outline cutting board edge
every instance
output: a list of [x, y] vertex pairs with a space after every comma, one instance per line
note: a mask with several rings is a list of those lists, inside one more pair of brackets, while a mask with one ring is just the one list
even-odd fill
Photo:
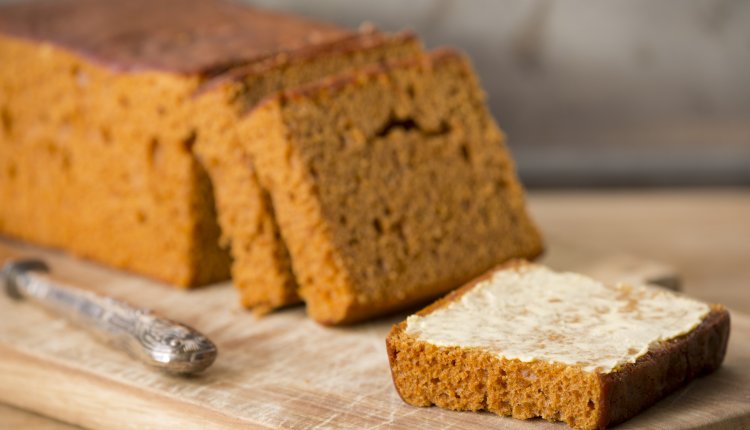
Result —
[[[220, 430], [241, 428], [265, 430], [271, 428], [261, 424], [230, 416], [218, 411], [196, 404], [186, 404], [156, 392], [125, 385], [118, 381], [99, 377], [62, 363], [41, 358], [0, 341], [0, 387], [7, 388], [0, 391], [0, 402], [86, 428], [108, 428], [114, 430], [140, 428], [147, 428], [154, 423], [153, 417], [155, 410], [160, 410], [164, 417], [163, 424], [169, 428], [179, 428], [187, 430]], [[72, 402], [85, 402], [88, 409], [99, 413], [80, 413], [80, 408], [65, 407]], [[130, 400], [128, 404], [122, 405], [123, 398]], [[113, 408], [113, 399], [121, 403]], [[18, 387], [35, 387], [27, 390]]]

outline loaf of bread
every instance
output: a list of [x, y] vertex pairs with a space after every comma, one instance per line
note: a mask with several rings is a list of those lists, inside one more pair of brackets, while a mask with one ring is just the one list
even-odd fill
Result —
[[418, 303], [448, 291], [512, 257], [534, 257], [543, 250], [539, 234], [525, 211], [523, 193], [502, 136], [485, 106], [483, 94], [466, 59], [451, 51], [441, 51], [398, 63], [361, 69], [270, 97], [252, 110], [239, 128], [262, 187], [267, 191], [310, 317], [324, 324], [348, 323]]
[[244, 305], [263, 312], [305, 299], [315, 320], [332, 324], [352, 322], [427, 300], [512, 257], [533, 257], [541, 252], [540, 236], [525, 212], [523, 194], [501, 134], [486, 109], [480, 87], [464, 58], [447, 51], [424, 57], [420, 43], [411, 33], [385, 34], [370, 28], [353, 31], [297, 17], [249, 8], [233, 2], [205, 0], [62, 0], [25, 2], [0, 8], [0, 200], [0, 233], [67, 250], [95, 260], [186, 287], [227, 279], [232, 255], [231, 272]]
[[513, 261], [477, 279], [393, 327], [386, 341], [394, 385], [405, 402], [417, 406], [435, 405], [454, 410], [484, 410], [521, 419], [540, 417], [552, 421], [562, 421], [579, 429], [600, 429], [626, 420], [696, 377], [719, 368], [725, 354], [730, 324], [728, 311], [720, 305], [708, 305], [659, 288], [634, 285], [605, 285], [582, 275], [554, 272], [542, 266]]
[[[182, 286], [199, 285], [229, 278], [230, 258], [220, 245], [212, 190], [207, 173], [194, 155], [196, 145], [218, 132], [209, 126], [232, 128], [236, 113], [279, 86], [303, 82], [357, 63], [381, 60], [386, 55], [420, 51], [417, 41], [409, 35], [388, 37], [373, 31], [357, 32], [288, 15], [254, 9], [231, 2], [204, 0], [62, 0], [25, 2], [0, 7], [0, 202], [0, 233], [67, 250], [92, 259]], [[266, 246], [251, 246], [260, 257], [246, 257], [245, 251], [233, 248], [240, 268], [234, 271], [242, 289], [257, 281], [261, 290], [268, 284], [277, 289], [291, 281], [280, 242], [274, 239], [273, 217], [248, 215], [251, 219], [238, 229], [224, 217], [224, 227], [239, 237], [240, 248], [251, 241], [241, 229], [267, 229]], [[233, 204], [225, 196], [234, 191], [216, 174], [226, 192], [218, 194], [223, 205]], [[211, 103], [203, 104], [199, 95], [217, 94]], [[268, 300], [271, 306], [289, 301], [289, 297]], [[246, 303], [263, 302], [247, 293]], [[253, 189], [252, 172], [244, 180]], [[244, 163], [242, 158], [229, 162]]]
[[200, 132], [195, 147], [196, 153], [208, 172], [214, 187], [223, 239], [230, 247], [233, 259], [232, 270], [233, 283], [240, 292], [241, 304], [260, 313], [300, 301], [287, 250], [278, 230], [270, 199], [258, 183], [253, 165], [244, 145], [251, 136], [240, 132], [247, 112], [265, 96], [281, 90], [313, 82], [323, 77], [366, 65], [411, 57], [421, 52], [420, 42], [410, 33], [390, 35], [362, 28], [359, 33], [335, 43], [314, 45], [295, 51], [293, 55], [278, 56], [225, 73], [205, 85], [198, 99], [198, 109], [201, 114], [196, 116]]

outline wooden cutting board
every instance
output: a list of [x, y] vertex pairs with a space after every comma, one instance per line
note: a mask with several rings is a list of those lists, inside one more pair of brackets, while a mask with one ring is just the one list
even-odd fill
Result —
[[[43, 257], [51, 264], [54, 275], [80, 286], [158, 311], [167, 317], [185, 322], [210, 336], [221, 350], [218, 360], [206, 374], [189, 378], [167, 376], [132, 362], [128, 357], [106, 347], [68, 323], [32, 305], [0, 297], [0, 401], [89, 428], [106, 429], [178, 428], [185, 429], [284, 428], [492, 428], [565, 429], [564, 425], [537, 420], [519, 421], [486, 413], [461, 413], [432, 408], [416, 408], [404, 404], [395, 392], [390, 377], [383, 338], [393, 323], [405, 318], [403, 314], [348, 328], [325, 328], [307, 319], [301, 306], [258, 319], [238, 307], [234, 291], [228, 283], [187, 292], [48, 251], [0, 239], [0, 252], [13, 251]], [[750, 426], [750, 317], [733, 312], [729, 350], [724, 366], [717, 372], [696, 381], [618, 428], [657, 428], [672, 429], [705, 428], [735, 429]], [[554, 252], [545, 262], [556, 268], [586, 272], [612, 280], [625, 277], [646, 278], [676, 287], [676, 277], [669, 267], [626, 255], [604, 256], [581, 248], [549, 243]]]

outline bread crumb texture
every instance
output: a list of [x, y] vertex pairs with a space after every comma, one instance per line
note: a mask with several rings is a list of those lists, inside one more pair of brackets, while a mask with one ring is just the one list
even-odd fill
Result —
[[542, 251], [539, 234], [525, 211], [522, 191], [502, 135], [487, 110], [478, 82], [464, 57], [449, 51], [443, 51], [386, 67], [376, 67], [333, 78], [324, 83], [290, 91], [263, 103], [251, 113], [245, 124], [257, 137], [245, 141], [262, 186], [268, 191], [309, 314], [319, 322], [334, 324], [351, 322], [421, 302], [464, 283], [493, 266], [514, 257], [534, 257]]

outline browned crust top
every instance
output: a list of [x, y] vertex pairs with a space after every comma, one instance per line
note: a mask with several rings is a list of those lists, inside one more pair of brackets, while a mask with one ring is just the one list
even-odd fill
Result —
[[407, 30], [391, 34], [378, 31], [372, 28], [363, 28], [358, 32], [342, 39], [324, 43], [308, 45], [294, 51], [281, 53], [273, 55], [258, 61], [234, 67], [206, 81], [199, 90], [199, 94], [229, 82], [241, 81], [251, 76], [261, 75], [272, 69], [289, 64], [307, 63], [315, 59], [332, 53], [343, 54], [348, 54], [363, 50], [372, 49], [386, 45], [408, 44], [417, 40], [416, 33]]
[[269, 95], [257, 104], [248, 113], [274, 103], [282, 105], [299, 99], [335, 93], [349, 86], [387, 74], [394, 69], [423, 67], [432, 68], [444, 63], [453, 62], [465, 63], [467, 61], [465, 56], [457, 50], [450, 48], [439, 48], [429, 53], [384, 63], [369, 65], [324, 78], [315, 82], [288, 89]]
[[217, 0], [36, 0], [0, 6], [0, 34], [27, 40], [54, 44], [78, 53], [95, 62], [120, 71], [159, 70], [187, 74], [213, 75], [237, 65], [262, 60], [282, 52], [291, 52], [309, 45], [326, 45], [354, 37], [356, 31], [287, 14], [250, 7], [235, 1]]

